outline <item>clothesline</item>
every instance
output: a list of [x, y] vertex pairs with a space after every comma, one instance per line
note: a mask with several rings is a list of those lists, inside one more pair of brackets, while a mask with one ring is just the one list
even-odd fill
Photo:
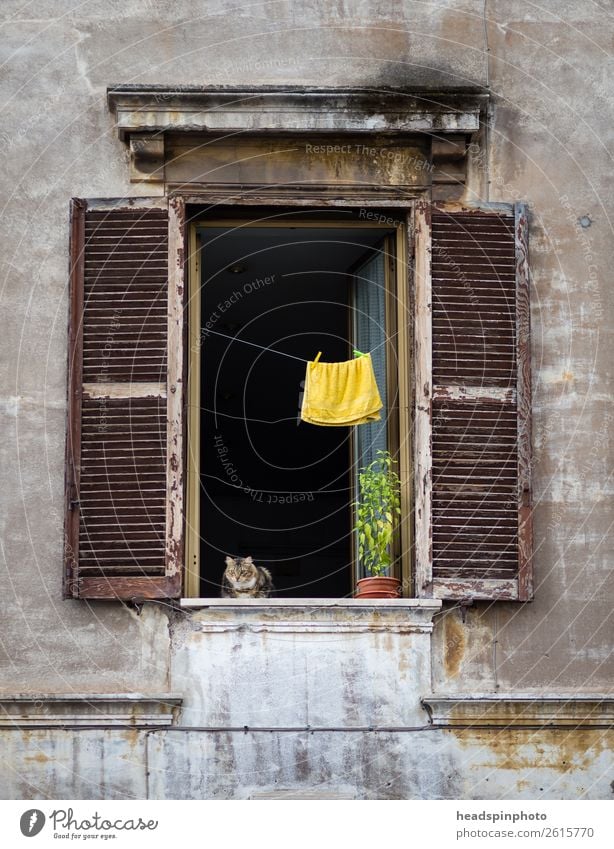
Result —
[[[207, 330], [205, 334], [213, 334], [233, 341], [242, 343], [266, 352], [277, 354], [292, 359], [296, 360], [304, 364], [308, 363], [310, 361], [284, 352], [278, 351], [268, 346], [259, 345], [237, 337], [228, 335], [215, 330]], [[385, 339], [384, 341], [372, 349], [371, 353], [386, 344], [389, 339]]]
[[237, 337], [227, 335], [217, 331], [207, 329], [206, 334], [212, 334], [226, 338], [232, 341], [239, 342], [264, 351], [267, 351], [299, 361], [307, 364], [308, 360], [291, 355], [285, 352], [278, 351], [266, 346], [262, 346]]
[[[296, 421], [297, 417], [296, 415], [270, 420], [250, 417], [243, 415], [234, 415], [230, 413], [226, 413], [219, 410], [217, 408], [201, 407], [201, 412], [205, 412], [217, 416], [237, 421], [264, 424], [278, 425], [287, 422]], [[385, 422], [381, 425], [385, 427]]]
[[[321, 352], [311, 361], [265, 346], [209, 329], [213, 335], [233, 341], [241, 342], [264, 352], [269, 352], [295, 360], [307, 365], [306, 377], [301, 385], [305, 387], [302, 397], [300, 419], [312, 424], [324, 426], [348, 426], [371, 423], [380, 420], [380, 411], [383, 405], [373, 370], [370, 355], [354, 350], [355, 360], [336, 363], [319, 363]], [[277, 424], [283, 420], [258, 420], [264, 424]], [[216, 417], [220, 415], [234, 418], [238, 417], [211, 410]], [[375, 350], [388, 341], [385, 339]], [[315, 370], [319, 376], [312, 376]]]

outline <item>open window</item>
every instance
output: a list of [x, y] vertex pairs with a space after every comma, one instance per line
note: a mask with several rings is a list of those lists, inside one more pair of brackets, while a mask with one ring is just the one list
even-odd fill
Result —
[[[195, 594], [205, 598], [219, 595], [226, 554], [252, 557], [272, 571], [275, 597], [351, 597], [360, 568], [354, 555], [353, 507], [358, 469], [370, 461], [378, 448], [390, 448], [398, 454], [398, 385], [394, 310], [396, 227], [356, 222], [356, 214], [346, 214], [343, 221], [322, 212], [317, 215], [255, 216], [256, 221], [203, 221], [193, 224], [196, 252], [190, 294], [190, 432], [188, 561], [195, 575]], [[323, 361], [352, 360], [353, 350], [370, 351], [384, 406], [379, 422], [354, 428], [316, 426], [302, 421], [300, 414], [307, 362], [321, 352]], [[394, 567], [400, 573], [400, 557]]]
[[[439, 207], [417, 201], [413, 225], [358, 226], [323, 220], [253, 228], [211, 220], [192, 228], [187, 253], [184, 202], [176, 198], [72, 202], [68, 426], [66, 476], [65, 596], [74, 598], [139, 599], [215, 595], [224, 552], [251, 554], [278, 563], [276, 582], [281, 593], [294, 596], [350, 595], [355, 576], [351, 537], [352, 471], [383, 438], [400, 459], [403, 517], [397, 560], [406, 595], [521, 600], [532, 597], [531, 536], [529, 295], [527, 217], [525, 206]], [[352, 346], [377, 349], [384, 313], [386, 363], [376, 363], [387, 407], [386, 426], [351, 435], [324, 428], [307, 439], [308, 426], [298, 422], [303, 363], [322, 349], [327, 359], [348, 359]], [[277, 496], [277, 527], [259, 513], [270, 496]], [[407, 231], [416, 256], [411, 270], [404, 254]], [[263, 417], [249, 432], [234, 423]], [[277, 419], [286, 421], [273, 439], [268, 430]], [[245, 485], [241, 503], [232, 489], [240, 480]], [[307, 544], [320, 558], [303, 563]], [[322, 525], [322, 537], [314, 541], [314, 521]], [[223, 505], [217, 512], [207, 512], [207, 501]], [[208, 548], [200, 551], [200, 521]], [[302, 517], [293, 524], [294, 505], [300, 505]], [[184, 335], [189, 332], [189, 349], [184, 357]], [[186, 428], [190, 436], [188, 452], [183, 448]], [[272, 348], [298, 360], [272, 354]]]

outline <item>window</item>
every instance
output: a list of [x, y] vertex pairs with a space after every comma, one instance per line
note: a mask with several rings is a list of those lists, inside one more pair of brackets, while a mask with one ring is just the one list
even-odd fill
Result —
[[[418, 200], [412, 225], [415, 257], [412, 273], [403, 275], [396, 293], [399, 306], [399, 376], [398, 443], [407, 448], [412, 467], [404, 469], [404, 524], [416, 530], [402, 539], [402, 554], [411, 565], [414, 587], [407, 595], [526, 600], [532, 596], [529, 460], [530, 426], [529, 322], [526, 209], [521, 205], [484, 207], [432, 206]], [[81, 598], [171, 598], [183, 594], [184, 526], [187, 461], [183, 443], [186, 420], [185, 361], [186, 226], [183, 200], [175, 197], [126, 203], [74, 201], [72, 214], [69, 379], [69, 423], [67, 449], [65, 596]], [[353, 257], [363, 279], [374, 280], [380, 272], [369, 255]], [[355, 327], [355, 338], [369, 337], [368, 327]], [[370, 292], [358, 289], [352, 295], [365, 302]], [[358, 438], [353, 445], [358, 457], [366, 454]], [[188, 494], [194, 499], [195, 480], [187, 480]], [[387, 390], [391, 389], [389, 362]]]
[[[363, 577], [353, 551], [352, 515], [358, 469], [372, 460], [378, 448], [391, 447], [398, 454], [398, 397], [395, 260], [396, 241], [404, 236], [404, 227], [361, 221], [355, 210], [332, 216], [322, 209], [282, 215], [276, 210], [250, 211], [250, 218], [220, 222], [213, 219], [194, 222], [196, 248], [189, 290], [190, 337], [187, 544], [189, 569], [193, 572], [194, 596], [218, 596], [226, 554], [250, 555], [272, 571], [276, 597], [351, 597], [357, 577]], [[384, 406], [381, 421], [358, 428], [314, 426], [300, 421], [300, 411], [306, 364], [321, 350], [325, 361], [351, 360], [354, 348], [371, 352]], [[401, 574], [400, 544], [395, 569]]]

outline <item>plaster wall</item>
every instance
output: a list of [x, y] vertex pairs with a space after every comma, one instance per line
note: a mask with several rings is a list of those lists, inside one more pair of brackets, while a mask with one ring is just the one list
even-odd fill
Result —
[[8, 765], [0, 773], [0, 796], [5, 799], [165, 799], [334, 798], [361, 799], [611, 799], [611, 737], [596, 729], [564, 735], [556, 731], [456, 732], [441, 730], [402, 733], [330, 732], [261, 733], [250, 731], [208, 733], [167, 729], [144, 733], [133, 729], [75, 732], [59, 730], [6, 731], [3, 735], [3, 755]]

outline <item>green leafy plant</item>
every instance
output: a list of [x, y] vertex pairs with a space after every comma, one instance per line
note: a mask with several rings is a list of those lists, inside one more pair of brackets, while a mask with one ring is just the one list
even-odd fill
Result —
[[396, 463], [388, 451], [377, 450], [376, 459], [358, 471], [358, 500], [352, 505], [356, 508], [355, 519], [355, 528], [357, 533], [359, 558], [367, 574], [373, 577], [381, 576], [387, 572], [392, 562], [391, 552], [395, 523], [400, 513], [400, 479], [395, 469]]

